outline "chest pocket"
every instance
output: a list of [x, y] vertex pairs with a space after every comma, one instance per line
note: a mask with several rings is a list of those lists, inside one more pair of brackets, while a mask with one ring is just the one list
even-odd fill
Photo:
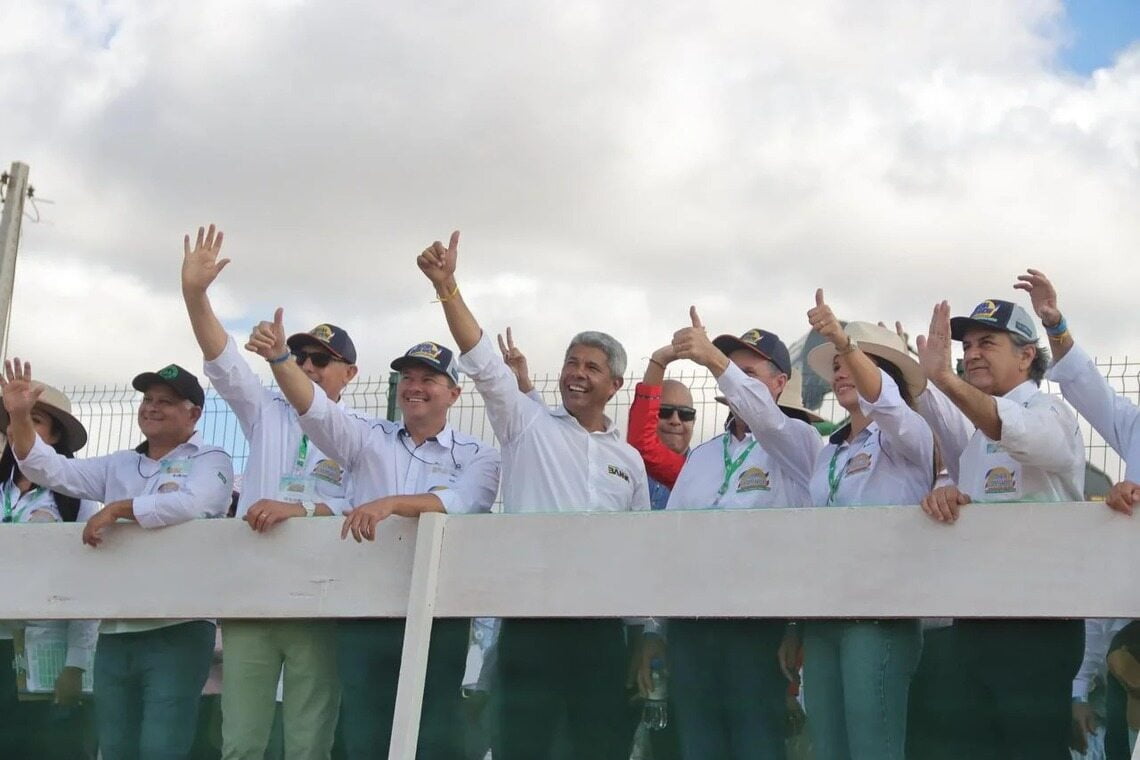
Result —
[[997, 443], [987, 442], [985, 451], [986, 455], [983, 460], [984, 466], [981, 488], [984, 499], [1001, 501], [1017, 499], [1021, 496], [1022, 486], [1020, 465]]
[[185, 490], [187, 481], [193, 469], [193, 462], [190, 458], [161, 459], [158, 472], [156, 493], [170, 493]]

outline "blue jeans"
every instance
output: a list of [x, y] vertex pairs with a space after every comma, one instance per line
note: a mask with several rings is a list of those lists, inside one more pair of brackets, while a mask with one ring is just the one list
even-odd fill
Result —
[[670, 619], [668, 631], [669, 685], [672, 703], [676, 710], [677, 727], [683, 760], [782, 760], [785, 756], [786, 695], [788, 683], [778, 666], [777, 652], [784, 633], [785, 621], [761, 619]]
[[836, 620], [807, 622], [804, 637], [804, 694], [814, 756], [818, 760], [902, 760], [905, 756], [908, 696], [910, 683], [918, 664], [922, 646], [922, 638], [919, 620], [847, 621]]
[[198, 620], [140, 632], [99, 636], [94, 665], [96, 723], [103, 760], [182, 760], [188, 757], [193, 747], [200, 697], [212, 660], [215, 636], [214, 623]]

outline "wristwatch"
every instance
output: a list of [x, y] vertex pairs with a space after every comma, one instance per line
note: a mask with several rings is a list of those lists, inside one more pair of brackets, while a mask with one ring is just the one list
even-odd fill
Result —
[[316, 504], [311, 501], [302, 501], [301, 505], [305, 511], [305, 517], [314, 517], [316, 509]]

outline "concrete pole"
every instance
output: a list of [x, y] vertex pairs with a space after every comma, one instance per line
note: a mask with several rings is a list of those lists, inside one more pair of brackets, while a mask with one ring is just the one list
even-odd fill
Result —
[[28, 188], [29, 166], [19, 162], [13, 162], [10, 169], [7, 183], [5, 188], [3, 208], [0, 218], [0, 359], [7, 359], [7, 343], [13, 296], [16, 261], [21, 225]]

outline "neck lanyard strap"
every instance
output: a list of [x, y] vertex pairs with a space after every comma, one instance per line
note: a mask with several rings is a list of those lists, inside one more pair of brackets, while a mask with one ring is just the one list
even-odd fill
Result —
[[299, 476], [303, 475], [308, 456], [308, 440], [307, 435], [303, 434], [301, 438], [295, 460], [294, 469], [294, 475]]
[[844, 474], [843, 471], [836, 472], [837, 461], [842, 448], [842, 443], [836, 447], [830, 461], [828, 471], [828, 481], [829, 489], [827, 503], [828, 507], [832, 504], [836, 495]]
[[727, 492], [731, 478], [743, 463], [757, 443], [755, 439], [751, 441], [742, 453], [734, 460], [730, 458], [729, 445], [730, 433], [725, 433], [723, 440], [723, 454], [725, 469], [724, 478], [722, 484], [718, 490], [718, 496], [722, 496]]

